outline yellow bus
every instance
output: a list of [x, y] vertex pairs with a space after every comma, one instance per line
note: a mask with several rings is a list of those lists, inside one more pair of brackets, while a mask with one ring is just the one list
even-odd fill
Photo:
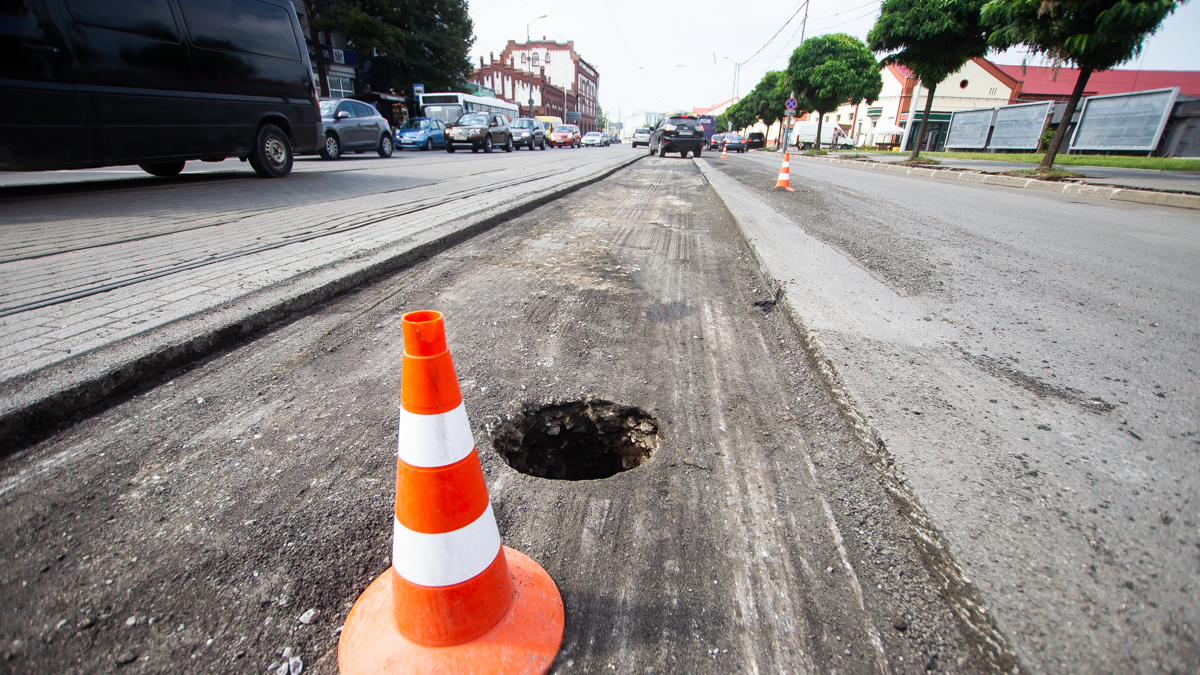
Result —
[[551, 116], [537, 116], [536, 119], [540, 121], [545, 125], [547, 134], [548, 133], [552, 132], [554, 128], [563, 124], [563, 120], [559, 117]]

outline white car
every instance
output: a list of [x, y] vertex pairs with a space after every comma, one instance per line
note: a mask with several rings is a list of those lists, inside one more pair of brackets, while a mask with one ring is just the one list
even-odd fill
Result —
[[636, 130], [633, 136], [631, 145], [635, 148], [641, 145], [649, 146], [650, 134], [650, 128], [644, 127]]
[[582, 146], [603, 146], [603, 136], [598, 132], [589, 132], [582, 137]]

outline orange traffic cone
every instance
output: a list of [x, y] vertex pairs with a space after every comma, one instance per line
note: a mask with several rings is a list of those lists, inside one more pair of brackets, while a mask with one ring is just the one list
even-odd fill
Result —
[[720, 158], [727, 158], [726, 147], [726, 143], [722, 143], [722, 152], [720, 156]]
[[402, 320], [404, 346], [392, 566], [363, 592], [348, 615], [339, 640], [338, 663], [342, 675], [418, 673], [543, 674], [549, 669], [562, 641], [564, 612], [561, 596], [553, 580], [534, 560], [502, 545], [444, 332], [442, 314], [430, 310], [406, 313]]
[[772, 189], [782, 188], [788, 191], [795, 192], [790, 186], [790, 152], [786, 151], [777, 181], [777, 185]]

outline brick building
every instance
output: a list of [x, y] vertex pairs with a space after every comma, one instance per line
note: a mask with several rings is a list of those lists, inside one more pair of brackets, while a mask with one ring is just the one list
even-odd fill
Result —
[[[518, 105], [522, 115], [548, 115], [561, 117], [566, 121], [571, 112], [579, 112], [579, 126], [584, 133], [597, 130], [598, 100], [598, 71], [575, 52], [573, 41], [562, 43], [543, 40], [520, 43], [510, 40], [498, 58], [492, 53], [486, 62], [481, 56], [478, 68], [469, 81], [495, 90], [498, 97]], [[528, 110], [531, 93], [534, 101], [533, 110]], [[530, 85], [530, 72], [532, 72], [532, 93]]]

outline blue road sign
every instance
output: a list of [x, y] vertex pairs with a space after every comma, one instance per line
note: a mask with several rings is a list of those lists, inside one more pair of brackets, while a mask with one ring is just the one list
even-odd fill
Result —
[[785, 106], [787, 110], [794, 110], [797, 108], [798, 104], [797, 100], [793, 96], [786, 101]]

